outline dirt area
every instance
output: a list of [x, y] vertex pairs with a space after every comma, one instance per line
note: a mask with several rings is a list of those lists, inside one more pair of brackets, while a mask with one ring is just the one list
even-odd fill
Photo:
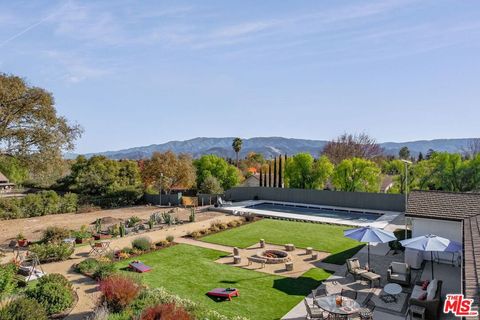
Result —
[[[116, 209], [95, 211], [94, 212], [74, 214], [61, 214], [21, 219], [7, 220], [0, 220], [0, 244], [4, 245], [15, 238], [20, 232], [29, 240], [39, 240], [44, 229], [50, 226], [55, 226], [64, 227], [70, 229], [78, 229], [83, 225], [89, 226], [97, 219], [110, 217], [117, 221], [117, 219], [127, 219], [132, 216], [137, 216], [142, 219], [148, 219], [152, 213], [161, 212], [172, 210], [168, 207], [159, 208], [154, 206], [139, 206], [137, 207], [132, 207]], [[174, 216], [178, 219], [188, 221], [190, 213], [190, 209], [174, 208], [175, 211]], [[197, 215], [197, 220], [200, 221], [210, 219], [214, 217], [224, 215], [217, 212], [204, 212]]]

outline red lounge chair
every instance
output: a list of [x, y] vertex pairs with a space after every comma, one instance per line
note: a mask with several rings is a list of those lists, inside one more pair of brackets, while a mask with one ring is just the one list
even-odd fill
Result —
[[137, 272], [142, 273], [151, 271], [151, 267], [150, 267], [146, 265], [141, 262], [137, 261], [136, 261], [129, 264], [129, 268], [130, 268]]
[[239, 296], [239, 292], [237, 289], [231, 288], [233, 289], [219, 288], [215, 288], [208, 292], [207, 291], [207, 295], [212, 296], [226, 298], [230, 301], [231, 301], [233, 296]]

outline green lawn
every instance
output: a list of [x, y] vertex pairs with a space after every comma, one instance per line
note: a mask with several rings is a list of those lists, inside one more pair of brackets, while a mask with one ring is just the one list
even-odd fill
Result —
[[[253, 271], [213, 262], [226, 254], [222, 252], [188, 245], [180, 244], [169, 248], [137, 257], [146, 264], [153, 267], [152, 271], [141, 275], [144, 283], [151, 287], [162, 287], [175, 294], [201, 303], [227, 316], [242, 315], [254, 320], [266, 320], [279, 319], [304, 298], [311, 290], [319, 285], [321, 281], [329, 277], [330, 273], [322, 269], [315, 268], [305, 273], [302, 277], [295, 279]], [[240, 297], [231, 301], [217, 302], [206, 296], [206, 292], [215, 287], [234, 287], [239, 289]], [[131, 259], [117, 263], [117, 268], [122, 269], [128, 265]]]
[[203, 241], [242, 248], [248, 247], [256, 243], [261, 239], [265, 239], [265, 242], [282, 245], [288, 243], [292, 243], [296, 246], [302, 248], [311, 247], [317, 250], [333, 253], [323, 261], [330, 263], [344, 264], [346, 259], [354, 255], [363, 245], [356, 241], [344, 237], [343, 232], [347, 227], [334, 225], [296, 222], [268, 219], [262, 219], [262, 220], [239, 227], [204, 237], [201, 240]]

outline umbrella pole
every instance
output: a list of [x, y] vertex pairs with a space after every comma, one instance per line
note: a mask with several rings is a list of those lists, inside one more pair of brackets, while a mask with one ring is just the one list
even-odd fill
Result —
[[431, 250], [431, 272], [432, 278], [431, 280], [435, 279], [434, 278], [434, 274], [433, 259], [433, 253]]
[[367, 247], [368, 253], [367, 257], [368, 265], [368, 269], [372, 268], [370, 266], [370, 243], [368, 243]]

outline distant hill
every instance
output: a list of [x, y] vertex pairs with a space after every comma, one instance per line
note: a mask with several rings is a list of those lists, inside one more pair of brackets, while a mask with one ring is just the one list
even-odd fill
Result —
[[[223, 157], [235, 157], [231, 145], [234, 137], [212, 138], [199, 137], [193, 139], [182, 141], [172, 141], [165, 143], [119, 150], [85, 154], [88, 157], [95, 155], [104, 155], [112, 159], [136, 159], [149, 158], [155, 151], [164, 152], [170, 150], [176, 153], [187, 153], [196, 158], [206, 154], [214, 154]], [[267, 158], [282, 154], [292, 155], [302, 152], [306, 152], [310, 153], [314, 156], [318, 156], [320, 152], [327, 142], [326, 140], [314, 140], [298, 139], [278, 137], [257, 137], [243, 140], [243, 146], [239, 156], [243, 157], [250, 152], [262, 153]], [[412, 155], [416, 156], [419, 152], [426, 153], [430, 148], [437, 151], [458, 152], [462, 152], [462, 148], [464, 148], [470, 139], [437, 139], [435, 140], [425, 140], [405, 142], [386, 142], [381, 144], [387, 154], [397, 155], [399, 150], [404, 146], [408, 147]], [[67, 154], [66, 158], [74, 158], [77, 154]]]

